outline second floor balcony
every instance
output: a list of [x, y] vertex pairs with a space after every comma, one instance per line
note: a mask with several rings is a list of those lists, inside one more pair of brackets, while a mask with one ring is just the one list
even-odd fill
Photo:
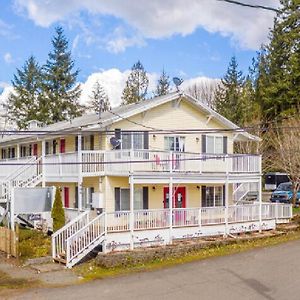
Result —
[[239, 154], [228, 154], [224, 155], [206, 154], [182, 152], [141, 150], [113, 150], [111, 151], [86, 151], [45, 156], [44, 161], [44, 168], [46, 177], [65, 177], [82, 175], [83, 176], [101, 176], [105, 175], [120, 176], [127, 176], [131, 174], [146, 173], [157, 173], [161, 174], [174, 173], [197, 174], [212, 174], [216, 173], [221, 174], [261, 174], [261, 157], [257, 155]]

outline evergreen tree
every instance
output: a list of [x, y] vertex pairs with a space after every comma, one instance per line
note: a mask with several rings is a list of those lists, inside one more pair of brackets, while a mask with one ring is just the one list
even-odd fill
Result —
[[141, 62], [139, 60], [138, 62], [134, 64], [127, 80], [126, 83], [122, 96], [122, 105], [130, 104], [140, 102], [138, 101], [145, 100], [145, 99], [147, 92], [149, 81], [145, 70]]
[[51, 212], [51, 216], [53, 220], [53, 232], [57, 231], [59, 229], [65, 225], [65, 215], [62, 203], [62, 200], [60, 190], [59, 188], [56, 188], [55, 198]]
[[169, 77], [166, 73], [164, 69], [163, 69], [159, 79], [158, 80], [155, 93], [154, 92], [155, 96], [159, 96], [166, 95], [170, 92], [170, 81]]
[[88, 106], [92, 111], [96, 112], [100, 117], [102, 112], [112, 109], [111, 108], [111, 107], [109, 99], [104, 89], [99, 82], [97, 80], [93, 87], [92, 94], [90, 97], [90, 103], [89, 101]]
[[238, 125], [242, 125], [243, 121], [242, 113], [243, 107], [241, 102], [241, 98], [244, 82], [244, 77], [241, 71], [238, 70], [238, 64], [235, 57], [232, 57], [226, 75], [221, 80], [221, 82], [218, 86], [215, 96], [215, 107], [216, 111], [233, 122]]
[[14, 92], [10, 94], [7, 105], [8, 114], [10, 119], [17, 124], [18, 128], [23, 129], [27, 127], [28, 121], [33, 120], [37, 120], [43, 122], [45, 121], [39, 113], [39, 109], [41, 96], [41, 90], [42, 80], [41, 69], [34, 56], [30, 56], [21, 69], [17, 69], [17, 72], [14, 76], [12, 83], [14, 90]]
[[52, 123], [69, 119], [82, 115], [82, 106], [79, 105], [79, 99], [81, 92], [79, 84], [76, 84], [77, 76], [79, 72], [78, 70], [73, 71], [74, 66], [74, 62], [71, 57], [71, 53], [68, 49], [68, 41], [64, 35], [63, 29], [60, 27], [56, 27], [56, 34], [52, 40], [53, 50], [48, 55], [48, 59], [44, 68], [44, 86], [45, 98], [41, 112], [47, 120], [47, 123]]
[[262, 55], [260, 57], [259, 63], [258, 94], [259, 97], [257, 99], [261, 106], [263, 117], [266, 122], [275, 119], [279, 121], [286, 116], [300, 112], [300, 37], [299, 14], [300, 5], [298, 0], [280, 0], [281, 8], [275, 19], [274, 26], [270, 35], [270, 41], [268, 45], [264, 47]]

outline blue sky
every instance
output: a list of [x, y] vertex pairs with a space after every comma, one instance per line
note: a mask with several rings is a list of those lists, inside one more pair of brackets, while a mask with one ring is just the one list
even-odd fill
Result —
[[[225, 4], [215, 0], [190, 0], [186, 2], [182, 0], [164, 1], [129, 0], [125, 1], [115, 0], [108, 1], [94, 0], [81, 1], [77, 0], [13, 0], [2, 0], [0, 15], [0, 88], [9, 85], [17, 67], [21, 67], [26, 59], [32, 54], [43, 65], [51, 48], [51, 39], [54, 33], [55, 26], [62, 25], [70, 42], [70, 47], [77, 66], [80, 70], [79, 81], [85, 83], [91, 78], [101, 77], [113, 84], [113, 78], [107, 79], [112, 74], [106, 70], [117, 69], [121, 75], [126, 73], [139, 58], [154, 80], [163, 67], [171, 77], [179, 76], [187, 80], [198, 77], [219, 78], [224, 75], [229, 61], [232, 55], [236, 55], [241, 69], [246, 72], [260, 44], [267, 41], [268, 29], [272, 25], [274, 14], [268, 12]], [[276, 7], [278, 0], [264, 0], [266, 4]], [[125, 81], [120, 79], [116, 85], [121, 84]], [[262, 2], [257, 0], [248, 1], [253, 2]]]

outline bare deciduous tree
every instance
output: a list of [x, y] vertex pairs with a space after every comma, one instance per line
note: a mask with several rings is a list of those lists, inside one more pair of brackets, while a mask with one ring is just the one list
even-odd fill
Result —
[[274, 156], [272, 162], [273, 166], [278, 170], [286, 172], [289, 178], [292, 183], [293, 191], [293, 205], [296, 205], [297, 193], [300, 188], [300, 127], [300, 117], [296, 117], [284, 121], [280, 127], [279, 126], [273, 129], [272, 134], [272, 140], [274, 152]]
[[216, 79], [217, 80], [207, 80], [198, 82], [191, 85], [186, 88], [185, 91], [192, 96], [198, 100], [203, 102], [213, 109], [214, 109], [215, 105], [214, 101], [215, 97], [215, 93], [218, 85], [220, 81]]

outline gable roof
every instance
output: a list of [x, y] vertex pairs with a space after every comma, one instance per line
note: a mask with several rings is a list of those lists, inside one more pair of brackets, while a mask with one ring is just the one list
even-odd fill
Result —
[[144, 100], [137, 103], [121, 106], [114, 108], [110, 111], [103, 112], [100, 119], [98, 114], [86, 114], [80, 117], [75, 118], [69, 121], [62, 121], [44, 127], [36, 128], [34, 131], [35, 135], [29, 129], [27, 134], [24, 130], [24, 134], [6, 135], [0, 139], [0, 144], [7, 143], [18, 140], [28, 140], [35, 139], [39, 136], [47, 136], [48, 133], [60, 135], [80, 129], [84, 134], [84, 131], [97, 130], [102, 129], [114, 123], [124, 119], [127, 119], [135, 115], [146, 111], [168, 102], [180, 99], [186, 101], [202, 112], [215, 119], [227, 128], [236, 131], [236, 132], [240, 139], [259, 141], [259, 137], [250, 134], [210, 108], [204, 103], [199, 101], [187, 94], [180, 92], [174, 92], [167, 95], [161, 96], [148, 100]]

